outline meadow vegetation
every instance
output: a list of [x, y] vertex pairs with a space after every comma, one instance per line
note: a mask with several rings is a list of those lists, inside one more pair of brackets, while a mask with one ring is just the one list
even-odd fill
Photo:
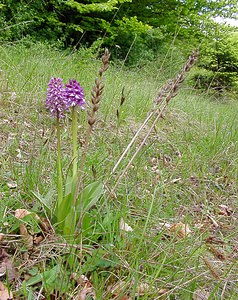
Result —
[[[103, 53], [102, 49], [59, 50], [45, 43], [36, 43], [28, 46], [20, 44], [5, 44], [0, 47], [0, 121], [1, 125], [0, 138], [1, 144], [0, 171], [0, 252], [1, 284], [4, 284], [5, 300], [12, 294], [14, 299], [185, 299], [237, 299], [238, 289], [237, 275], [238, 269], [237, 261], [238, 253], [237, 235], [238, 149], [238, 103], [235, 95], [226, 93], [216, 98], [216, 94], [194, 89], [191, 83], [195, 71], [191, 70], [175, 97], [171, 100], [133, 161], [117, 186], [116, 181], [152, 126], [152, 121], [148, 122], [116, 170], [112, 172], [119, 158], [152, 109], [159, 92], [168, 79], [175, 78], [187, 59], [173, 46], [158, 60], [133, 67], [126, 66], [122, 63], [111, 62], [109, 68], [103, 75], [104, 88], [94, 128], [87, 148], [81, 188], [93, 182], [103, 183], [103, 191], [95, 202], [85, 214], [84, 223], [76, 227], [80, 234], [72, 241], [60, 231], [53, 217], [53, 209], [57, 199], [57, 153], [55, 120], [45, 108], [47, 84], [52, 77], [60, 77], [67, 81], [73, 78], [79, 81], [85, 92], [86, 103], [90, 103], [95, 79], [102, 64], [100, 58]], [[61, 123], [61, 143], [63, 179], [67, 177], [72, 164], [71, 145], [71, 118], [69, 114]], [[78, 137], [79, 164], [84, 149], [86, 133], [88, 128], [87, 109], [79, 112]], [[42, 202], [52, 209], [52, 213], [48, 212]], [[25, 213], [23, 218], [15, 212]]]

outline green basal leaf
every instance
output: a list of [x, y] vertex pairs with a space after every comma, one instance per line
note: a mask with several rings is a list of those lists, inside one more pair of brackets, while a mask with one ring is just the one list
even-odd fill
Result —
[[86, 212], [83, 218], [82, 225], [82, 230], [85, 234], [85, 231], [88, 231], [91, 226], [91, 222], [92, 216], [87, 212]]
[[73, 183], [73, 178], [71, 176], [67, 176], [65, 184], [65, 193], [64, 191], [65, 196], [66, 196], [72, 193]]
[[72, 238], [72, 239], [74, 238], [73, 235], [75, 231], [77, 217], [76, 215], [75, 208], [72, 206], [70, 206], [67, 211], [67, 214], [64, 221], [64, 226], [63, 231], [64, 235], [68, 236], [68, 240]]
[[94, 182], [85, 187], [85, 188], [78, 198], [79, 202], [78, 200], [79, 205], [81, 202], [82, 204], [83, 213], [85, 213], [90, 210], [91, 207], [97, 203], [103, 193], [103, 184], [100, 182], [96, 182], [98, 181]]
[[86, 261], [82, 267], [82, 271], [83, 273], [92, 272], [96, 270], [106, 270], [112, 268], [113, 268], [119, 263], [119, 259], [112, 253], [111, 253], [106, 249], [97, 249], [93, 252], [92, 256], [87, 256], [87, 260]]
[[65, 186], [65, 195], [62, 201], [58, 210], [57, 220], [59, 224], [59, 228], [63, 231], [64, 235], [69, 236], [69, 238], [74, 235], [75, 230], [76, 226], [81, 216], [83, 231], [87, 230], [90, 226], [90, 216], [85, 215], [97, 202], [100, 198], [103, 192], [103, 187], [102, 183], [98, 182], [94, 182], [85, 187], [82, 193], [78, 197], [77, 202], [75, 206], [73, 205], [74, 199], [72, 191], [74, 190], [74, 184], [72, 178], [68, 176]]
[[39, 202], [44, 208], [47, 214], [50, 216], [52, 212], [51, 206], [52, 200], [52, 196], [53, 192], [52, 190], [48, 192], [44, 197], [38, 193], [37, 193], [33, 191], [32, 192], [32, 193]]
[[60, 272], [60, 265], [57, 265], [51, 269], [41, 273], [35, 276], [30, 278], [26, 283], [27, 286], [29, 287], [41, 282], [48, 287], [49, 287], [49, 285], [55, 282]]
[[70, 234], [69, 228], [71, 228], [72, 219], [74, 216], [74, 212], [72, 212], [73, 203], [74, 199], [73, 194], [74, 188], [73, 183], [73, 179], [71, 176], [67, 176], [65, 184], [64, 196], [58, 210], [57, 220], [59, 224], [59, 228], [66, 234]]
[[59, 222], [59, 226], [62, 230], [64, 227], [64, 223], [67, 216], [70, 215], [71, 210], [72, 206], [73, 196], [71, 193], [65, 196], [64, 195], [63, 201], [61, 203], [58, 211], [57, 220]]

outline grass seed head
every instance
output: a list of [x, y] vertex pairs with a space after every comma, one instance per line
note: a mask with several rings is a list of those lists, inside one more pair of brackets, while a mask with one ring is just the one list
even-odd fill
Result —
[[103, 63], [100, 69], [98, 75], [100, 76], [95, 79], [95, 84], [91, 92], [92, 111], [88, 111], [88, 123], [92, 130], [92, 128], [96, 121], [96, 119], [95, 115], [99, 108], [99, 103], [101, 99], [102, 94], [104, 89], [103, 78], [103, 73], [107, 70], [109, 66], [108, 64], [110, 56], [110, 53], [108, 49], [106, 48], [104, 53], [102, 57], [102, 63]]

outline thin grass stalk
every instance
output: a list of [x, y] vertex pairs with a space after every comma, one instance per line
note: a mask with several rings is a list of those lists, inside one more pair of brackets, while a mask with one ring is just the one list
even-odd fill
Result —
[[163, 109], [160, 112], [156, 117], [156, 118], [150, 128], [145, 137], [139, 146], [136, 150], [128, 163], [121, 174], [118, 178], [115, 185], [114, 186], [110, 193], [113, 194], [114, 194], [116, 189], [118, 185], [121, 181], [124, 176], [130, 167], [135, 158], [140, 151], [143, 146], [154, 128], [159, 119], [162, 115], [164, 111], [167, 106], [168, 105], [164, 105]]
[[132, 146], [136, 140], [138, 136], [148, 122], [154, 114], [156, 112], [152, 111], [147, 117], [144, 122], [138, 130], [130, 142], [127, 146], [126, 148], [119, 159], [118, 160], [113, 169], [114, 170], [112, 170], [110, 175], [114, 175], [113, 174], [116, 170], [117, 168], [120, 164], [123, 159]]
[[153, 206], [154, 206], [155, 197], [153, 197], [150, 205], [148, 213], [146, 219], [145, 224], [143, 230], [141, 234], [141, 238], [140, 239], [138, 242], [137, 250], [136, 251], [135, 256], [135, 260], [139, 259], [138, 258], [139, 252], [142, 250], [141, 247], [144, 240], [145, 233], [146, 233], [149, 220], [151, 216]]
[[[162, 87], [157, 96], [155, 102], [155, 107], [159, 105], [160, 107], [154, 110], [154, 107], [146, 119], [135, 135], [132, 139], [112, 170], [111, 175], [113, 174], [135, 141], [141, 131], [148, 122], [155, 116], [155, 119], [145, 137], [122, 172], [119, 176], [113, 188], [109, 194], [114, 194], [115, 190], [123, 177], [126, 173], [137, 155], [140, 151], [143, 146], [154, 128], [159, 119], [162, 115], [167, 106], [171, 99], [175, 97], [178, 93], [178, 89], [185, 78], [187, 74], [195, 63], [197, 61], [199, 53], [196, 49], [189, 58], [179, 74], [178, 74], [174, 80], [170, 80]], [[163, 105], [161, 109], [162, 103]]]
[[137, 38], [137, 34], [135, 34], [134, 38], [127, 53], [125, 58], [123, 62], [123, 64], [124, 66], [132, 49], [133, 48]]
[[[171, 80], [170, 80], [163, 86], [159, 92], [157, 98], [156, 96], [155, 104], [152, 110], [147, 117], [144, 122], [138, 130], [124, 151], [111, 172], [111, 175], [115, 172], [117, 168], [123, 159], [134, 143], [136, 139], [145, 126], [155, 114], [157, 114], [160, 110], [160, 108], [155, 109], [158, 105], [165, 101], [168, 102], [172, 97], [171, 98], [167, 97], [165, 99], [165, 97], [168, 92], [176, 91], [176, 84], [177, 86], [179, 82], [180, 84], [184, 79], [181, 75], [184, 70], [188, 71], [191, 67], [187, 66], [190, 64], [194, 57], [192, 56], [198, 55], [198, 52], [194, 52], [189, 58], [181, 73], [176, 77], [176, 83]], [[172, 88], [171, 86], [171, 81], [173, 84]], [[175, 96], [177, 95], [173, 95], [173, 97]]]
[[[190, 279], [183, 283], [181, 280], [175, 287], [168, 289], [168, 291], [167, 291], [161, 295], [160, 295], [153, 299], [154, 300], [165, 299], [166, 296], [166, 299], [170, 299], [167, 297], [169, 297], [177, 290], [182, 290], [192, 282], [196, 281], [197, 280], [198, 282], [198, 279], [203, 278], [208, 274], [208, 271], [206, 271], [202, 273], [195, 276], [191, 279]], [[166, 281], [165, 284], [167, 283]]]

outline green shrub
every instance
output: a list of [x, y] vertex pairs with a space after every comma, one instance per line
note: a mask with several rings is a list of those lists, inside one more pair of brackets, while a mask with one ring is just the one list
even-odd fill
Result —
[[223, 31], [215, 32], [204, 44], [201, 49], [201, 54], [198, 66], [201, 68], [194, 74], [193, 79], [195, 83], [195, 87], [201, 88], [206, 90], [211, 89], [220, 92], [232, 90], [236, 86], [236, 82], [238, 73], [238, 50], [237, 46], [238, 38], [238, 32], [232, 32], [227, 28]]
[[235, 80], [236, 74], [233, 73], [235, 72], [215, 72], [210, 70], [204, 69], [200, 68], [202, 69], [199, 69], [193, 74], [192, 79], [194, 83], [195, 88], [202, 89], [208, 91], [216, 91], [220, 93], [220, 92], [227, 91], [232, 89], [236, 86], [236, 82]]

